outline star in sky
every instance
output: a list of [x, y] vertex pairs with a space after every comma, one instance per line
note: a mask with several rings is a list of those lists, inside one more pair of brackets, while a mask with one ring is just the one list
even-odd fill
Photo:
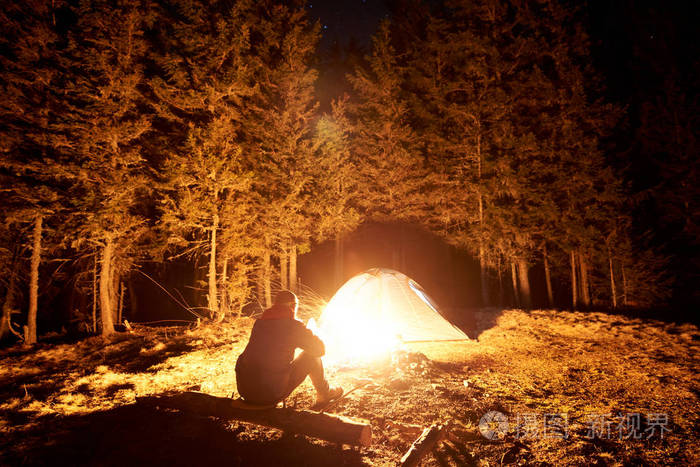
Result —
[[321, 24], [323, 35], [320, 48], [327, 48], [336, 43], [345, 47], [351, 40], [361, 46], [368, 46], [371, 42], [371, 36], [375, 32], [380, 21], [390, 13], [385, 0], [315, 0], [307, 2], [307, 7], [310, 17], [314, 20], [319, 20]]

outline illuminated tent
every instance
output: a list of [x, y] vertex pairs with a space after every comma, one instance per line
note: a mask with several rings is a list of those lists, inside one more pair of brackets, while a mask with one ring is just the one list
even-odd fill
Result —
[[343, 353], [361, 356], [386, 350], [401, 342], [460, 340], [468, 340], [468, 336], [445, 319], [440, 313], [434, 303], [417, 283], [402, 273], [390, 269], [374, 268], [351, 278], [337, 291], [325, 308], [320, 318], [317, 331], [324, 340], [330, 353], [341, 348]]

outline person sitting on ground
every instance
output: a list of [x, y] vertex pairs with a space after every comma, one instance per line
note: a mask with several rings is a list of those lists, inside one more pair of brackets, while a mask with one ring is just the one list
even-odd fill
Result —
[[[330, 387], [326, 379], [321, 358], [325, 352], [324, 342], [296, 318], [298, 299], [294, 293], [284, 290], [276, 295], [273, 306], [265, 311], [253, 326], [248, 344], [236, 362], [236, 379], [239, 393], [245, 402], [257, 405], [273, 405], [287, 397], [309, 376], [316, 391], [316, 406], [320, 406], [342, 395], [343, 391], [340, 387]], [[294, 352], [300, 347], [303, 351], [294, 359]]]

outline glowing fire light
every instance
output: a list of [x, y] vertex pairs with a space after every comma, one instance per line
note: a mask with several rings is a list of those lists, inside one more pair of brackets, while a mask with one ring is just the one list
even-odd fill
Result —
[[381, 305], [381, 301], [374, 297], [363, 294], [354, 294], [352, 290], [346, 290], [335, 295], [324, 309], [321, 320], [321, 326], [316, 327], [314, 322], [310, 322], [309, 326], [323, 339], [326, 345], [326, 360], [333, 362], [359, 363], [372, 361], [385, 357], [401, 343], [400, 339], [391, 323], [377, 310]]
[[401, 273], [385, 269], [373, 269], [352, 278], [341, 287], [324, 309], [318, 325], [312, 320], [308, 326], [323, 339], [326, 345], [326, 360], [338, 363], [364, 363], [385, 358], [403, 342], [427, 340], [460, 340], [469, 338], [440, 315], [435, 306], [419, 285]]

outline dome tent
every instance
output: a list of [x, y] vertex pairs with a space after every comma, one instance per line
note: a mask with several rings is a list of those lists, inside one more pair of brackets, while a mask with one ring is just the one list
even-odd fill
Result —
[[318, 330], [325, 340], [354, 339], [354, 345], [376, 345], [376, 340], [391, 340], [407, 342], [428, 341], [469, 340], [467, 335], [444, 318], [440, 313], [436, 305], [418, 283], [398, 271], [381, 268], [374, 268], [350, 278], [336, 293], [325, 308], [320, 318]]

